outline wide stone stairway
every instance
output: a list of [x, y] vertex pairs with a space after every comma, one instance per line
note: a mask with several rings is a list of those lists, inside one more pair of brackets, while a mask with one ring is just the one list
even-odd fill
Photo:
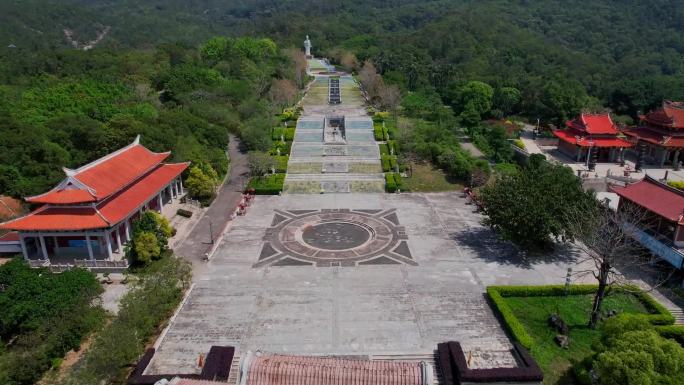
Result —
[[284, 188], [284, 193], [316, 193], [375, 192], [384, 192], [385, 182], [380, 160], [379, 149], [374, 139], [372, 119], [365, 113], [365, 101], [355, 80], [349, 75], [333, 75], [312, 72], [315, 78], [301, 103], [305, 111], [298, 120], [287, 171]]

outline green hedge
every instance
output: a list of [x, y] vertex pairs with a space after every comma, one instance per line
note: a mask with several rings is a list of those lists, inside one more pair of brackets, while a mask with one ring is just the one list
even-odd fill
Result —
[[397, 186], [394, 177], [393, 173], [389, 172], [385, 174], [386, 188], [387, 192], [396, 192], [397, 188]]
[[277, 157], [277, 149], [280, 148], [282, 156], [287, 155], [289, 155], [291, 151], [292, 142], [291, 141], [287, 141], [284, 143], [278, 140], [279, 141], [274, 141], [273, 146], [270, 151], [269, 150], [270, 155], [276, 155]]
[[282, 191], [285, 178], [286, 174], [282, 173], [259, 177], [255, 177], [249, 180], [248, 189], [250, 188], [255, 190], [255, 194], [260, 195], [277, 195]]
[[275, 141], [281, 141], [281, 136], [284, 136], [285, 141], [293, 141], [295, 133], [295, 127], [274, 127], [272, 131], [272, 140]]
[[381, 154], [381, 161], [383, 172], [389, 172], [391, 171], [390, 164], [390, 158], [392, 158], [388, 155], [383, 154], [382, 156]]
[[378, 143], [379, 149], [379, 151], [381, 155], [389, 155], [390, 153], [389, 149], [388, 144], [384, 143], [380, 143], [379, 145]]
[[684, 325], [668, 325], [664, 326], [657, 326], [656, 331], [662, 336], [666, 338], [670, 338], [676, 340], [679, 344], [684, 346]]
[[287, 166], [289, 158], [288, 156], [282, 155], [280, 156], [274, 156], [273, 158], [275, 159], [276, 163], [276, 172], [279, 173], [286, 173], [287, 171]]
[[[504, 298], [511, 297], [554, 296], [565, 296], [565, 285], [542, 285], [540, 286], [491, 286], [487, 287], [487, 293], [493, 304], [505, 323], [507, 328], [517, 341], [527, 348], [531, 348], [533, 344], [533, 340], [525, 328], [512, 311], [506, 302]], [[615, 287], [611, 290], [629, 292], [637, 297], [651, 314], [646, 316], [649, 321], [655, 325], [672, 325], [674, 322], [674, 318], [668, 310], [647, 293], [632, 285], [626, 285], [619, 287]], [[584, 295], [596, 293], [598, 285], [570, 285], [568, 292], [569, 295]]]
[[384, 141], [383, 130], [381, 126], [375, 125], [374, 126], [374, 137], [376, 141]]
[[403, 187], [401, 175], [400, 173], [394, 173], [394, 178], [397, 188], [401, 190]]

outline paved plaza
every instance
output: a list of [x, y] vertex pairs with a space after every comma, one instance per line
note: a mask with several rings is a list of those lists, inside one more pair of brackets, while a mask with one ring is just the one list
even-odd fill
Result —
[[296, 354], [369, 356], [431, 353], [439, 342], [454, 340], [461, 342], [466, 352], [473, 352], [473, 367], [515, 366], [515, 361], [509, 351], [511, 344], [484, 297], [485, 286], [496, 284], [563, 284], [566, 269], [574, 262], [572, 250], [562, 250], [542, 261], [521, 258], [513, 246], [501, 242], [486, 228], [480, 224], [481, 218], [459, 193], [431, 194], [329, 194], [311, 195], [293, 194], [257, 198], [244, 217], [236, 218], [213, 257], [195, 277], [195, 284], [179, 312], [158, 342], [159, 348], [147, 373], [197, 372], [196, 359], [212, 345], [231, 345], [237, 348], [238, 354], [257, 349], [270, 352]]

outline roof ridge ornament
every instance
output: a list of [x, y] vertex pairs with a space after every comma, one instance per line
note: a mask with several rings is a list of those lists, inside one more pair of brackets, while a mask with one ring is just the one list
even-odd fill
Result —
[[76, 170], [65, 167], [62, 167], [62, 169], [66, 176], [69, 177], [75, 176], [77, 173], [77, 171]]

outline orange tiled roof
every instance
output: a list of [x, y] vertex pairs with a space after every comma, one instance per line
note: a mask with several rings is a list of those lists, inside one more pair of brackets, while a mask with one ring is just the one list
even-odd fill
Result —
[[660, 108], [650, 112], [641, 118], [654, 125], [678, 129], [684, 129], [684, 102], [677, 102], [665, 100]]
[[63, 204], [86, 203], [100, 201], [117, 192], [164, 161], [171, 153], [155, 153], [140, 145], [137, 138], [132, 144], [75, 170], [64, 169], [68, 177], [51, 191], [37, 196], [27, 197], [26, 201], [33, 203], [42, 203]]
[[632, 143], [616, 136], [605, 137], [597, 136], [583, 136], [584, 133], [570, 128], [571, 129], [559, 130], [554, 130], [553, 134], [560, 139], [571, 144], [580, 146], [581, 147], [633, 147]]
[[609, 114], [605, 113], [606, 114], [582, 114], [577, 118], [571, 121], [566, 122], [566, 126], [580, 131], [584, 131], [587, 134], [618, 134], [617, 128], [613, 122]]
[[371, 385], [389, 384], [396, 385], [423, 385], [423, 379], [420, 363], [415, 362], [373, 361], [333, 358], [305, 357], [264, 354], [253, 358], [247, 371], [247, 385], [294, 385], [305, 384], [328, 385], [344, 384]]
[[132, 184], [106, 200], [94, 206], [73, 207], [49, 206], [44, 206], [28, 215], [11, 221], [0, 224], [0, 229], [32, 231], [69, 231], [108, 228], [118, 223], [131, 214], [179, 175], [188, 167], [189, 163], [179, 163], [177, 164], [164, 164], [160, 165]]

